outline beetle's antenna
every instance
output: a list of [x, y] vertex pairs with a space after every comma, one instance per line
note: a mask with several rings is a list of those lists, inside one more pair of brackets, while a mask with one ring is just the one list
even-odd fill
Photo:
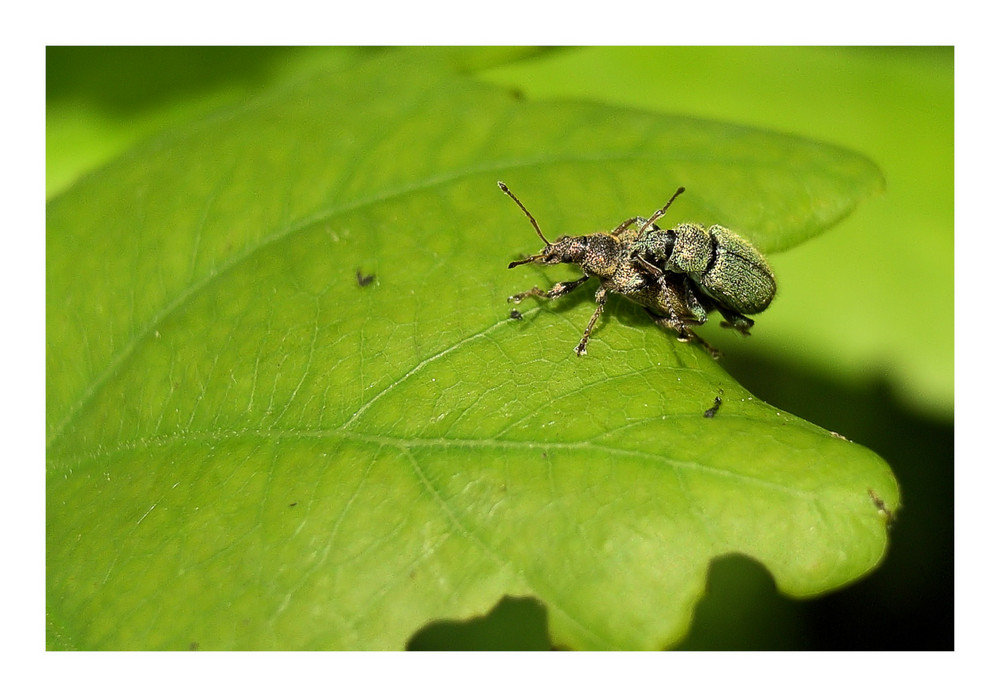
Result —
[[523, 259], [510, 262], [507, 269], [511, 269], [521, 265], [537, 262], [544, 262], [545, 257], [542, 255], [534, 255]]
[[653, 215], [640, 227], [639, 232], [640, 234], [645, 231], [658, 219], [664, 215], [666, 211], [677, 197], [685, 191], [685, 187], [681, 186], [677, 190], [666, 204], [660, 209], [653, 213]]
[[543, 235], [536, 221], [527, 209], [502, 181], [497, 182], [499, 188], [506, 194], [513, 199], [526, 215], [530, 221], [537, 233], [544, 243], [548, 246], [551, 244]]

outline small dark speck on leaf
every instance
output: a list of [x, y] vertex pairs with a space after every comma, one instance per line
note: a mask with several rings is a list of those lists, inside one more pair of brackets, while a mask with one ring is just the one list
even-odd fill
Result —
[[372, 283], [375, 278], [375, 274], [364, 275], [360, 269], [356, 269], [356, 277], [357, 283], [359, 287], [363, 287], [367, 286]]
[[510, 318], [516, 320], [523, 320], [523, 315], [516, 309], [510, 309]]
[[872, 489], [868, 489], [868, 493], [873, 503], [885, 520], [886, 527], [887, 529], [891, 527], [895, 520], [895, 516], [894, 512], [888, 509], [884, 502]]
[[297, 504], [297, 502], [293, 502], [289, 504], [289, 507], [295, 507]]
[[708, 409], [704, 412], [703, 416], [706, 418], [714, 418], [722, 404], [722, 399], [717, 395], [714, 399], [714, 404]]

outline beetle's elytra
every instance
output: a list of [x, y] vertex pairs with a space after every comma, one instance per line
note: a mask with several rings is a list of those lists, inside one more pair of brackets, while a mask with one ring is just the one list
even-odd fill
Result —
[[637, 216], [624, 221], [611, 231], [579, 236], [562, 236], [552, 243], [546, 239], [533, 216], [503, 182], [498, 182], [499, 188], [521, 208], [546, 246], [539, 253], [510, 263], [508, 268], [530, 263], [552, 265], [565, 263], [578, 265], [584, 274], [579, 279], [555, 284], [548, 292], [536, 287], [510, 297], [508, 301], [519, 302], [529, 296], [556, 298], [571, 292], [593, 276], [601, 280], [596, 295], [597, 306], [574, 352], [584, 356], [590, 335], [610, 293], [618, 293], [643, 306], [658, 325], [672, 329], [681, 341], [697, 341], [717, 358], [720, 354], [690, 329], [705, 323], [709, 312], [717, 309], [724, 319], [723, 325], [747, 335], [754, 322], [745, 315], [758, 314], [768, 307], [776, 292], [774, 275], [765, 257], [745, 239], [721, 225], [704, 226], [693, 223], [681, 223], [669, 229], [661, 229], [655, 223], [685, 189], [680, 187], [665, 205], [647, 218]]

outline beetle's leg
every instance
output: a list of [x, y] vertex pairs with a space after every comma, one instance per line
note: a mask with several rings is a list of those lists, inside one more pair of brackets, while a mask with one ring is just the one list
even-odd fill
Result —
[[642, 269], [657, 279], [662, 287], [665, 283], [665, 271], [647, 260], [640, 255], [633, 252], [631, 257], [633, 261], [637, 262]]
[[[657, 314], [648, 308], [647, 312], [659, 326], [671, 329], [678, 334], [678, 340], [685, 342], [692, 340], [703, 346], [715, 360], [723, 354], [691, 330], [689, 326], [703, 324], [705, 320], [705, 310], [699, 302], [697, 298], [689, 293], [689, 298], [683, 298], [676, 283], [669, 283], [665, 273], [657, 267], [649, 265], [659, 273], [655, 276], [661, 289], [658, 300], [658, 305], [668, 313], [666, 317]], [[645, 267], [647, 263], [640, 258], [640, 264]], [[694, 300], [694, 308], [689, 304], [688, 300]]]
[[[643, 270], [655, 279], [659, 288], [659, 292], [656, 303], [659, 308], [667, 312], [667, 316], [658, 315], [647, 307], [646, 311], [659, 326], [671, 329], [677, 333], [680, 341], [694, 340], [705, 348], [713, 358], [718, 359], [722, 353], [692, 331], [688, 326], [703, 324], [706, 320], [707, 312], [689, 284], [690, 279], [685, 277], [683, 285], [687, 291], [683, 297], [677, 283], [669, 281], [665, 271], [637, 254], [632, 258]], [[676, 273], [670, 275], [676, 278]]]
[[586, 347], [592, 330], [597, 320], [603, 311], [606, 301], [608, 292], [603, 284], [598, 290], [595, 297], [597, 303], [597, 307], [589, 322], [579, 343], [574, 352], [579, 356], [586, 355]]
[[[749, 331], [754, 325], [754, 321], [738, 312], [723, 306], [718, 302], [707, 296], [700, 296], [703, 302], [707, 311], [717, 309], [723, 317], [725, 321], [721, 322], [722, 327], [734, 329], [745, 336], [751, 336]], [[695, 294], [695, 287], [692, 282], [689, 292]]]
[[507, 302], [513, 302], [518, 303], [527, 297], [531, 296], [542, 297], [552, 299], [567, 294], [588, 280], [589, 276], [584, 275], [582, 278], [571, 281], [556, 283], [549, 291], [544, 291], [536, 286], [529, 290], [509, 297]]
[[661, 292], [659, 298], [659, 305], [667, 310], [670, 327], [674, 329], [684, 340], [689, 333], [688, 326], [697, 323], [697, 319], [691, 315], [690, 309], [686, 304], [675, 284], [667, 283], [665, 275], [660, 279], [661, 285]]
[[688, 327], [688, 323], [673, 317], [668, 316], [666, 317], [656, 314], [652, 310], [645, 308], [647, 312], [657, 325], [675, 331], [678, 335], [678, 340], [682, 342], [692, 341], [703, 346], [713, 359], [717, 360], [721, 357], [722, 353], [694, 332]]
[[[685, 297], [682, 297], [676, 285], [668, 280], [667, 272], [637, 254], [633, 259], [641, 268], [655, 279], [660, 290], [659, 299], [659, 305], [666, 309], [678, 327], [689, 324], [703, 324], [705, 320], [705, 311], [703, 307], [688, 289], [688, 278], [684, 278], [686, 293]], [[677, 274], [670, 273], [671, 277], [676, 278]]]
[[690, 325], [703, 325], [707, 320], [707, 313], [713, 309], [717, 309], [718, 305], [709, 296], [704, 296], [697, 292], [697, 287], [690, 277], [685, 276], [683, 280], [685, 295], [684, 303], [688, 314], [684, 328], [680, 333], [680, 340], [684, 341], [691, 339], [703, 346], [716, 361], [721, 357], [722, 353], [690, 329]]
[[721, 326], [734, 329], [746, 337], [750, 335], [749, 331], [754, 325], [754, 321], [737, 312], [719, 306], [718, 309], [726, 321], [722, 322]]
[[705, 297], [697, 292], [697, 287], [690, 277], [685, 276], [684, 280], [685, 296], [685, 302], [692, 316], [694, 324], [701, 325], [707, 321], [707, 313], [717, 307], [710, 297]]

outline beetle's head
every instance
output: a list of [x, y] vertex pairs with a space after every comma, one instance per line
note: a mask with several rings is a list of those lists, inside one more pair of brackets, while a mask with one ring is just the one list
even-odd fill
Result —
[[565, 263], [580, 264], [587, 255], [591, 236], [574, 237], [562, 236], [553, 243], [546, 242], [546, 246], [538, 253], [521, 260], [514, 261], [509, 264], [508, 268], [513, 268], [524, 264], [533, 263], [548, 265], [553, 265]]
[[633, 256], [640, 255], [654, 263], [661, 263], [670, 258], [673, 252], [676, 240], [676, 232], [672, 230], [664, 230], [654, 226], [654, 228], [643, 235], [637, 249], [633, 252]]

